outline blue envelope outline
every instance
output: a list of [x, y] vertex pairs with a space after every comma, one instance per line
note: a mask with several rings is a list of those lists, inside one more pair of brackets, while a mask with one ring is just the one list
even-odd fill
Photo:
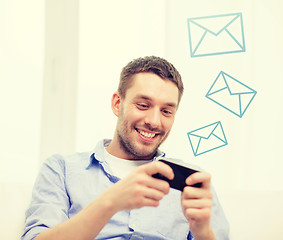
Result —
[[[243, 24], [242, 13], [232, 13], [230, 14], [226, 14], [210, 16], [190, 18], [187, 19], [189, 37], [190, 49], [190, 53], [191, 57], [211, 56], [214, 55], [227, 54], [241, 52], [246, 52]], [[218, 47], [214, 47], [214, 43], [218, 41]], [[228, 45], [224, 47], [226, 42]], [[203, 50], [200, 49], [205, 46]], [[208, 49], [204, 50], [206, 46]], [[196, 32], [193, 30], [196, 29]]]
[[220, 121], [213, 123], [195, 130], [191, 131], [187, 133], [192, 150], [195, 157], [200, 155], [211, 151], [227, 145], [228, 144], [222, 125]]
[[[226, 73], [221, 71], [212, 85], [206, 95], [207, 98], [224, 108], [241, 118], [242, 118], [247, 109], [250, 105], [252, 101], [257, 93], [258, 92], [254, 90]], [[230, 102], [234, 102], [233, 104], [229, 103]], [[229, 101], [224, 101], [227, 100]]]

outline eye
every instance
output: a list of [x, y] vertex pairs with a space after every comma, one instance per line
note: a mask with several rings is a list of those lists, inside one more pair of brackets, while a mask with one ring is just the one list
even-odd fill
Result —
[[138, 109], [143, 110], [145, 110], [149, 108], [149, 105], [144, 103], [137, 103], [137, 105]]
[[173, 115], [173, 112], [172, 111], [167, 109], [163, 109], [162, 111], [164, 116], [169, 117]]

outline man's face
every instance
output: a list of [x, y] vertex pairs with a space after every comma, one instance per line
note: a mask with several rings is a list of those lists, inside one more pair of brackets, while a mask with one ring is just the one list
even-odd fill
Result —
[[125, 98], [120, 100], [117, 130], [117, 135], [119, 142], [119, 148], [122, 152], [123, 158], [132, 159], [151, 159], [160, 145], [167, 137], [173, 124], [178, 104], [178, 88], [174, 83], [168, 80], [165, 80], [152, 73], [139, 73], [134, 75], [131, 87], [127, 89]]

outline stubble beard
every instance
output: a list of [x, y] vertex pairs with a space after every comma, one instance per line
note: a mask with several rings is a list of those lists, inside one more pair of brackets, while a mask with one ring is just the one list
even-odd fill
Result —
[[140, 160], [152, 159], [156, 153], [158, 148], [160, 144], [150, 152], [148, 153], [144, 151], [140, 150], [140, 152], [134, 145], [128, 137], [125, 137], [125, 135], [118, 132], [118, 137], [120, 145], [120, 146], [123, 150], [131, 159]]
[[[133, 143], [132, 142], [129, 136], [130, 136], [131, 132], [135, 132], [136, 130], [134, 126], [129, 126], [129, 121], [125, 120], [120, 122], [120, 128], [118, 128], [117, 133], [118, 139], [121, 147], [125, 153], [129, 155], [132, 159], [138, 160], [142, 160], [151, 159], [153, 158], [162, 142], [166, 139], [167, 136], [164, 137], [164, 132], [161, 136], [163, 137], [162, 141], [151, 151], [149, 152], [142, 150], [144, 149], [139, 150], [137, 146]], [[127, 126], [128, 126], [130, 127], [128, 129]], [[145, 146], [146, 148], [146, 143]]]

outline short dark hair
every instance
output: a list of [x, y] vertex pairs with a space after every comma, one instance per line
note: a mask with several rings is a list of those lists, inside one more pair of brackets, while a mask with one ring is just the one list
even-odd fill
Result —
[[162, 58], [154, 56], [146, 56], [148, 57], [138, 58], [133, 60], [126, 65], [122, 70], [120, 76], [120, 80], [118, 90], [122, 98], [125, 98], [126, 93], [127, 89], [131, 86], [133, 76], [138, 73], [145, 72], [149, 72], [153, 73], [157, 75], [163, 79], [167, 79], [174, 83], [178, 87], [179, 95], [178, 102], [180, 102], [183, 92], [184, 88], [181, 76], [174, 66], [166, 60]]

